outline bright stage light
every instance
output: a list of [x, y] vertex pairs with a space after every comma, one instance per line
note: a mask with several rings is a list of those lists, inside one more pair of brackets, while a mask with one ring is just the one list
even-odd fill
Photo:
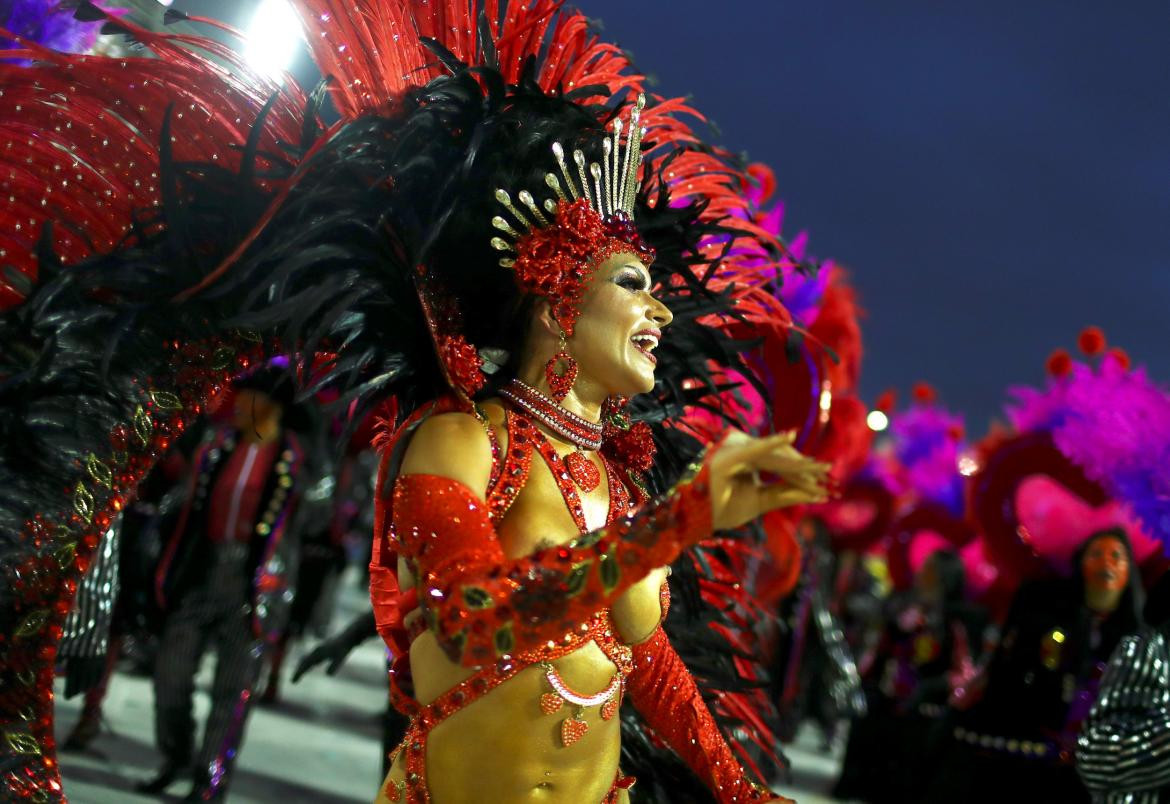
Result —
[[869, 428], [876, 432], [884, 431], [889, 426], [889, 420], [885, 413], [879, 410], [873, 410], [867, 415], [866, 422]]
[[252, 68], [278, 83], [282, 83], [284, 73], [290, 66], [297, 49], [305, 38], [298, 17], [287, 0], [262, 0], [253, 17], [248, 30], [248, 37], [244, 56]]
[[818, 406], [821, 411], [826, 413], [830, 411], [832, 406], [832, 393], [830, 384], [827, 380], [822, 387], [818, 402]]

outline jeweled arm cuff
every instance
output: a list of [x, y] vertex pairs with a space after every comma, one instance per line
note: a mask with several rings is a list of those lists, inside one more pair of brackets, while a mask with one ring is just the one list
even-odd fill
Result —
[[774, 796], [747, 776], [719, 729], [686, 665], [674, 649], [660, 626], [649, 639], [633, 647], [634, 668], [627, 680], [627, 692], [631, 701], [648, 726], [684, 760], [720, 802], [732, 803], [774, 800]]
[[413, 564], [427, 623], [451, 658], [465, 665], [478, 665], [570, 637], [583, 623], [653, 569], [671, 563], [683, 549], [709, 536], [713, 530], [707, 469], [705, 465], [692, 477], [633, 516], [585, 535], [571, 544], [544, 549], [519, 559], [506, 560], [484, 502], [462, 483], [435, 475], [405, 475], [396, 482], [393, 504], [393, 534], [402, 555]]

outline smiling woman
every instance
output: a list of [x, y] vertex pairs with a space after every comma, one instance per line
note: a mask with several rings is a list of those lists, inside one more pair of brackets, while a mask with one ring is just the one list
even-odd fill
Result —
[[[658, 360], [652, 354], [662, 337], [662, 329], [671, 323], [673, 316], [667, 307], [652, 294], [649, 269], [631, 253], [618, 253], [599, 264], [583, 299], [580, 320], [566, 343], [580, 373], [573, 387], [561, 404], [570, 409], [580, 406], [580, 396], [629, 396], [652, 391], [655, 383], [654, 370]], [[539, 306], [535, 324], [528, 341], [530, 355], [544, 354], [554, 348], [560, 336], [555, 320], [545, 304]], [[522, 365], [518, 375], [527, 382], [535, 383], [544, 370], [537, 367], [538, 358], [530, 358], [527, 365]]]
[[[664, 569], [686, 546], [782, 504], [818, 498], [824, 467], [798, 456], [785, 439], [731, 438], [669, 493], [651, 501], [640, 476], [650, 448], [635, 460], [615, 448], [628, 433], [626, 400], [655, 390], [657, 359], [652, 352], [674, 320], [649, 275], [656, 253], [633, 220], [638, 194], [631, 181], [641, 159], [638, 135], [622, 140], [623, 119], [615, 118], [611, 132], [546, 97], [538, 103], [518, 88], [495, 114], [499, 139], [489, 136], [479, 145], [479, 157], [507, 153], [506, 169], [476, 171], [471, 198], [495, 198], [510, 217], [494, 216], [492, 245], [516, 281], [492, 283], [499, 309], [523, 311], [509, 339], [492, 341], [510, 354], [516, 375], [466, 408], [450, 402], [405, 422], [384, 452], [380, 482], [387, 533], [380, 534], [372, 569], [376, 613], [401, 662], [393, 676], [396, 701], [414, 717], [383, 791], [387, 801], [460, 801], [478, 797], [494, 801], [624, 801], [632, 781], [619, 771], [620, 729], [616, 714], [623, 696], [628, 698], [721, 800], [759, 800], [764, 794], [748, 782], [659, 626], [665, 614]], [[451, 259], [434, 258], [431, 271], [467, 271], [479, 236], [450, 242]], [[525, 191], [501, 190], [510, 178], [541, 175], [550, 192], [543, 205]], [[785, 483], [750, 492], [752, 472], [772, 467]], [[451, 297], [471, 327], [481, 308], [469, 298]], [[453, 226], [483, 227], [474, 205]], [[523, 727], [484, 739], [504, 719]], [[629, 129], [637, 133], [642, 99], [632, 108]], [[571, 141], [576, 179], [562, 159]], [[520, 145], [508, 132], [527, 132]], [[449, 329], [440, 338], [462, 337]], [[403, 622], [405, 637], [392, 633]]]

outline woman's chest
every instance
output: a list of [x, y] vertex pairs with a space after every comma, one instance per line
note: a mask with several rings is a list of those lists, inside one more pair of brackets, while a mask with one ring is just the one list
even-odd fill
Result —
[[528, 555], [539, 549], [570, 543], [585, 533], [603, 528], [610, 517], [612, 508], [607, 488], [603, 487], [588, 495], [575, 489], [563, 488], [554, 481], [549, 471], [533, 471], [507, 513], [497, 522], [497, 531], [505, 556], [510, 559]]

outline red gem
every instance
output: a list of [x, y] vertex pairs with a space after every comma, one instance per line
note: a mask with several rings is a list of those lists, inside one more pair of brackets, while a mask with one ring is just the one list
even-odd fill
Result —
[[565, 747], [569, 747], [583, 737], [589, 728], [587, 721], [575, 718], [568, 718], [562, 722], [561, 729], [562, 742]]
[[579, 451], [575, 451], [567, 456], [564, 460], [565, 464], [574, 483], [586, 493], [594, 491], [600, 483], [600, 472], [594, 463], [587, 458], [585, 454]]
[[612, 719], [617, 712], [618, 711], [619, 701], [618, 695], [615, 694], [608, 699], [602, 706], [600, 712], [602, 719], [607, 721]]
[[540, 702], [541, 709], [544, 714], [552, 714], [558, 711], [562, 708], [564, 701], [560, 696], [554, 693], [545, 693], [541, 695]]
[[116, 451], [126, 451], [128, 440], [128, 428], [124, 425], [116, 425], [111, 432], [111, 444]]

